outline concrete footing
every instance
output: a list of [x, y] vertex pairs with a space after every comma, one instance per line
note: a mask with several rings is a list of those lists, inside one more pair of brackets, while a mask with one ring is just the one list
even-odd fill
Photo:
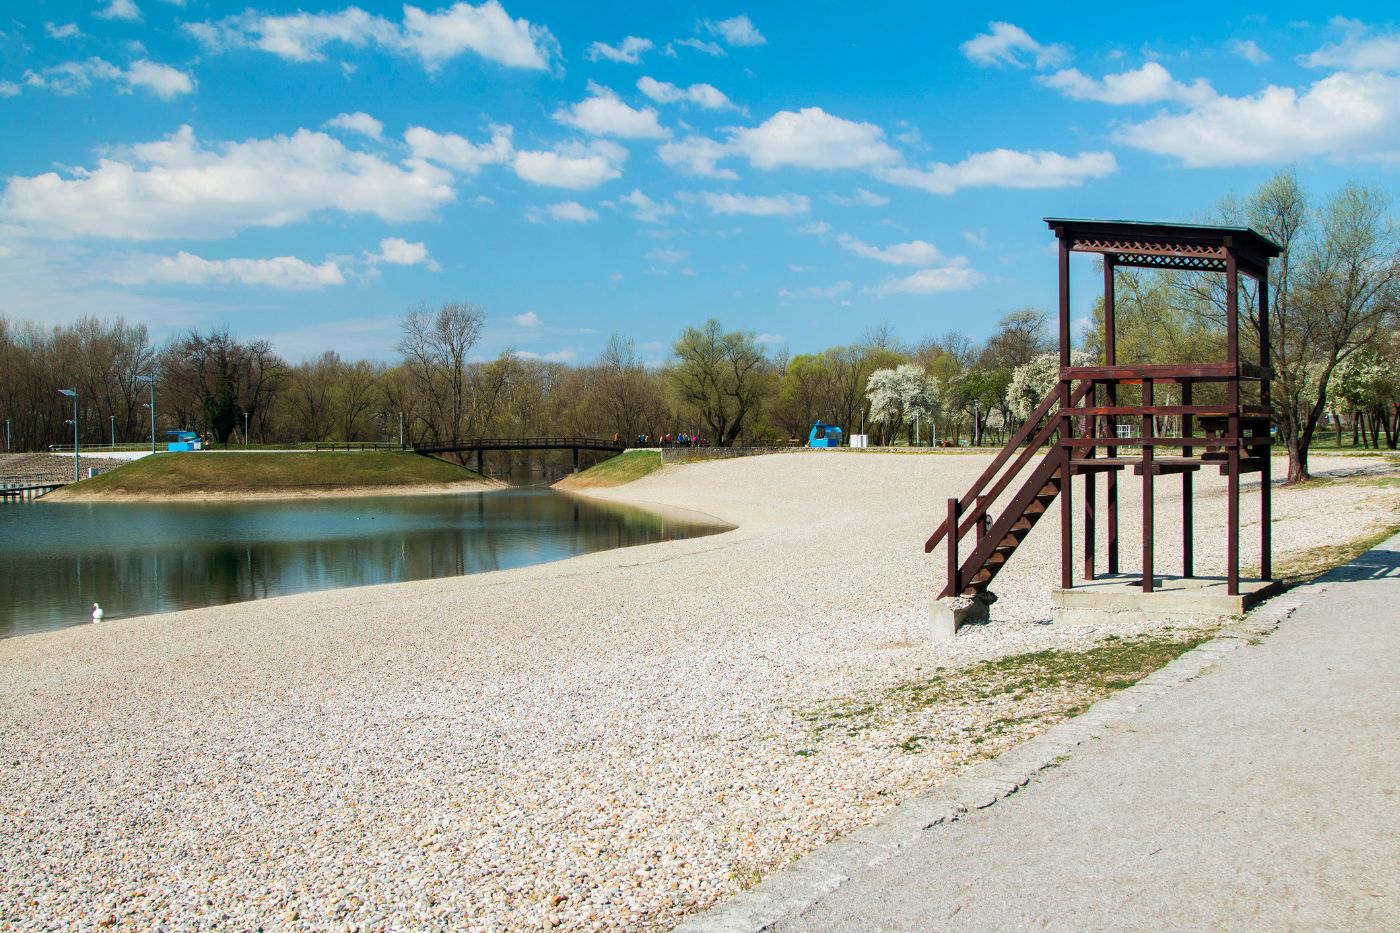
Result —
[[1142, 592], [1142, 575], [1125, 574], [1100, 577], [1072, 588], [1051, 591], [1052, 617], [1056, 623], [1087, 623], [1157, 619], [1194, 619], [1242, 615], [1254, 604], [1278, 592], [1281, 587], [1277, 581], [1241, 580], [1238, 595], [1228, 595], [1224, 577], [1154, 577], [1154, 592]]
[[936, 643], [952, 639], [963, 624], [972, 621], [986, 621], [989, 617], [989, 605], [996, 599], [988, 593], [977, 597], [953, 597], [935, 600], [930, 605], [929, 613], [930, 633], [931, 640]]

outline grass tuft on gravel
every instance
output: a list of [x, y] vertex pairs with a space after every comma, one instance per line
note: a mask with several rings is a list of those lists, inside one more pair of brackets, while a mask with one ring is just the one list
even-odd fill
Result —
[[599, 463], [556, 484], [559, 488], [570, 489], [613, 487], [633, 482], [657, 470], [662, 466], [661, 452], [652, 450], [630, 450]]
[[[1131, 638], [1111, 636], [1085, 651], [1046, 650], [984, 661], [966, 669], [902, 683], [881, 691], [866, 692], [827, 702], [795, 713], [804, 725], [808, 747], [830, 737], [851, 737], [874, 729], [891, 734], [892, 744], [909, 754], [932, 750], [951, 742], [979, 745], [992, 739], [1021, 738], [1045, 726], [1074, 716], [1108, 695], [1129, 686], [1214, 636], [1214, 630], [1194, 630]], [[925, 715], [952, 709], [961, 709], [972, 724], [953, 736], [916, 731]]]
[[187, 494], [209, 492], [273, 492], [281, 490], [323, 490], [343, 488], [407, 486], [479, 482], [481, 478], [474, 472], [445, 461], [408, 452], [392, 451], [285, 453], [234, 453], [198, 452], [154, 454], [49, 495], [46, 499], [59, 500], [68, 496], [88, 496], [94, 494], [137, 495]]
[[[1400, 522], [1392, 520], [1373, 533], [1343, 543], [1317, 547], [1275, 563], [1273, 570], [1274, 577], [1288, 587], [1304, 584], [1329, 571], [1353, 560], [1400, 532]], [[1256, 566], [1247, 571], [1257, 576], [1260, 569]]]

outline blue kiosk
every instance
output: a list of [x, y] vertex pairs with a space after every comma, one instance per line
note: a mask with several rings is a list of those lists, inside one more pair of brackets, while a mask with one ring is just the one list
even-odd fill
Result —
[[816, 448], [831, 448], [840, 447], [844, 434], [843, 429], [833, 425], [827, 425], [819, 420], [814, 423], [809, 434], [807, 447]]
[[167, 450], [171, 452], [193, 451], [203, 449], [203, 444], [200, 435], [195, 432], [180, 430], [171, 430], [166, 433], [173, 438], [167, 445]]

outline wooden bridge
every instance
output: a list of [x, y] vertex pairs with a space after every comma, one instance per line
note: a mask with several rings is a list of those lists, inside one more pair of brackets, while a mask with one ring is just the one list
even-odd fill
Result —
[[8, 482], [0, 480], [0, 500], [29, 500], [38, 498], [67, 484], [66, 481], [58, 482], [27, 480]]
[[617, 455], [627, 449], [625, 444], [619, 440], [610, 440], [576, 436], [568, 437], [488, 438], [469, 439], [439, 444], [414, 444], [413, 449], [416, 453], [431, 455], [445, 453], [476, 453], [476, 472], [484, 473], [483, 453], [487, 451], [571, 450], [573, 457], [573, 469], [578, 470], [580, 450], [600, 451]]

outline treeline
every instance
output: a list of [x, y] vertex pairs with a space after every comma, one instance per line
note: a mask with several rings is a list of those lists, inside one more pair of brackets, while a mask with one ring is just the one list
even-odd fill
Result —
[[412, 308], [403, 320], [398, 363], [343, 359], [333, 351], [294, 364], [282, 358], [268, 342], [239, 340], [226, 330], [187, 333], [156, 348], [144, 326], [90, 317], [59, 328], [0, 318], [0, 414], [9, 421], [12, 450], [35, 450], [72, 443], [71, 404], [58, 390], [77, 388], [79, 442], [87, 447], [150, 441], [149, 401], [154, 387], [158, 440], [172, 429], [194, 430], [224, 444], [254, 444], [400, 440], [438, 444], [475, 436], [586, 435], [627, 439], [685, 432], [716, 446], [800, 442], [817, 419], [871, 434], [876, 444], [911, 440], [916, 411], [871, 395], [872, 375], [912, 367], [938, 384], [937, 403], [922, 410], [920, 438], [978, 436], [1003, 422], [1005, 389], [1015, 368], [1049, 347], [1045, 312], [1027, 308], [1008, 314], [985, 346], [956, 333], [907, 347], [881, 326], [860, 342], [809, 354], [772, 353], [750, 331], [725, 329], [716, 319], [682, 331], [665, 366], [645, 366], [630, 339], [614, 334], [597, 360], [583, 366], [529, 359], [507, 352], [484, 362], [473, 354], [486, 318], [481, 308], [451, 303], [437, 309]]
[[[1058, 362], [1044, 309], [1024, 308], [1000, 315], [992, 335], [980, 343], [958, 332], [904, 344], [882, 325], [856, 343], [794, 356], [769, 350], [750, 330], [728, 330], [716, 319], [682, 331], [664, 365], [644, 366], [631, 340], [615, 333], [598, 359], [583, 366], [546, 362], [507, 352], [483, 362], [476, 352], [486, 313], [468, 303], [410, 309], [403, 321], [398, 362], [346, 361], [333, 352], [292, 364], [265, 341], [242, 341], [225, 330], [186, 334], [156, 349], [143, 326], [89, 318], [58, 329], [0, 319], [0, 414], [10, 422], [13, 450], [71, 443], [70, 404], [57, 390], [77, 388], [79, 433], [84, 444], [149, 440], [147, 376], [155, 381], [158, 434], [177, 427], [210, 434], [218, 443], [239, 443], [245, 423], [251, 443], [398, 440], [440, 444], [475, 436], [588, 435], [626, 439], [685, 432], [716, 446], [801, 441], [816, 419], [871, 436], [871, 442], [998, 441], [1031, 411], [1058, 378]], [[1385, 192], [1349, 184], [1322, 201], [1311, 200], [1290, 172], [1282, 172], [1249, 197], [1220, 204], [1215, 220], [1253, 228], [1283, 247], [1270, 269], [1269, 334], [1273, 362], [1272, 405], [1293, 482], [1306, 477], [1308, 450], [1320, 425], [1346, 418], [1366, 443], [1395, 447], [1400, 437], [1400, 241]], [[1199, 362], [1224, 359], [1224, 284], [1219, 274], [1121, 269], [1116, 278], [1118, 363]], [[1255, 359], [1262, 333], [1252, 281], [1241, 282], [1243, 358]], [[1103, 359], [1101, 299], [1076, 349], [1077, 363]], [[1163, 385], [1157, 403], [1168, 405], [1173, 386]], [[1122, 403], [1132, 404], [1134, 387], [1123, 386]]]

